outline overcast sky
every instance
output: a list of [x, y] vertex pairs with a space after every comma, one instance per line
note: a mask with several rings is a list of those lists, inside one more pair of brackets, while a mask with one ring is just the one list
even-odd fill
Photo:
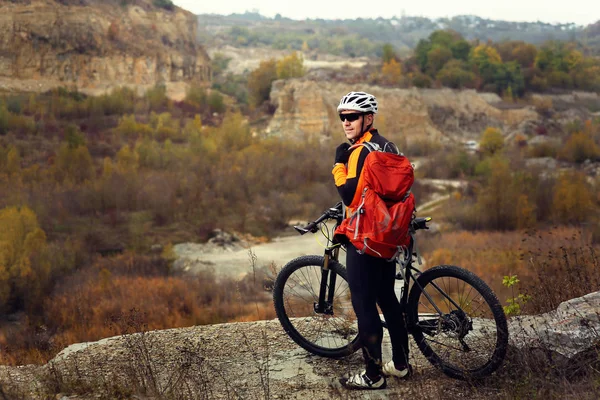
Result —
[[285, 17], [296, 19], [314, 18], [335, 19], [375, 18], [379, 17], [388, 18], [395, 16], [422, 16], [431, 18], [446, 17], [469, 14], [492, 19], [515, 21], [540, 21], [552, 23], [572, 23], [586, 25], [600, 20], [600, 0], [510, 0], [496, 1], [474, 0], [414, 0], [409, 2], [386, 0], [347, 0], [342, 2], [327, 0], [299, 0], [295, 1], [275, 0], [256, 0], [252, 1], [236, 0], [215, 0], [209, 1], [187, 0], [172, 0], [175, 4], [196, 14], [218, 14], [225, 15], [250, 11], [256, 11], [267, 17], [273, 17], [278, 13]]

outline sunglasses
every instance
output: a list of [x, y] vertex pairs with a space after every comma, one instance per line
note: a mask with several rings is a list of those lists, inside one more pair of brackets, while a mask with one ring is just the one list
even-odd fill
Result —
[[362, 113], [352, 113], [350, 114], [339, 114], [340, 119], [343, 123], [346, 120], [350, 122], [353, 122], [359, 119], [360, 116], [365, 115]]

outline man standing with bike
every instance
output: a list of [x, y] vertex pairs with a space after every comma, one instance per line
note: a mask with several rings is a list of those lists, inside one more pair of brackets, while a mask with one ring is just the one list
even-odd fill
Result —
[[[386, 376], [405, 378], [410, 377], [412, 370], [408, 360], [408, 335], [402, 311], [394, 290], [396, 270], [396, 263], [387, 259], [359, 253], [352, 243], [347, 243], [347, 272], [353, 307], [357, 317], [361, 345], [366, 366], [365, 370], [342, 380], [342, 384], [349, 389], [382, 389], [386, 387]], [[348, 207], [346, 217], [359, 206], [363, 189], [360, 177], [369, 150], [363, 146], [354, 146], [367, 142], [374, 143], [383, 149], [396, 147], [377, 132], [373, 126], [378, 107], [377, 99], [372, 95], [364, 92], [351, 92], [342, 97], [337, 108], [345, 135], [349, 142], [344, 142], [337, 147], [335, 155], [335, 163], [332, 171], [336, 186], [344, 204]], [[392, 361], [382, 364], [382, 347], [383, 329], [376, 305], [381, 308], [388, 327], [393, 353]]]

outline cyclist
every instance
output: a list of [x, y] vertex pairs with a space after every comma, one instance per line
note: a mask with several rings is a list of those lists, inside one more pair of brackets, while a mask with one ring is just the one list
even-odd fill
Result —
[[[385, 259], [358, 253], [353, 245], [347, 242], [347, 272], [353, 307], [358, 320], [359, 337], [366, 366], [365, 370], [340, 381], [348, 389], [382, 389], [386, 387], [386, 376], [405, 378], [411, 375], [412, 369], [408, 362], [408, 334], [400, 305], [394, 291], [396, 264]], [[344, 204], [348, 207], [348, 215], [360, 202], [362, 190], [360, 176], [368, 151], [363, 145], [350, 149], [350, 144], [359, 144], [365, 142], [376, 142], [383, 150], [391, 144], [373, 128], [375, 116], [378, 110], [378, 103], [373, 95], [363, 92], [350, 92], [341, 98], [337, 109], [345, 135], [349, 142], [345, 142], [336, 147], [335, 162], [332, 172], [336, 186]], [[393, 357], [388, 363], [382, 365], [382, 347], [383, 329], [377, 307], [377, 303], [381, 309], [387, 324], [391, 340]]]

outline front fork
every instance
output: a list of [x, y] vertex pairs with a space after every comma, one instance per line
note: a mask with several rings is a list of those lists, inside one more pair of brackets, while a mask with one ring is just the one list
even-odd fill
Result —
[[[322, 275], [320, 285], [318, 302], [314, 302], [314, 311], [319, 314], [333, 315], [333, 303], [335, 291], [335, 287], [337, 275], [334, 271], [329, 269], [329, 264], [331, 260], [336, 261], [338, 260], [340, 246], [338, 245], [333, 247], [329, 247], [325, 250], [324, 259], [324, 263], [322, 269]], [[330, 291], [327, 291], [328, 287]]]

